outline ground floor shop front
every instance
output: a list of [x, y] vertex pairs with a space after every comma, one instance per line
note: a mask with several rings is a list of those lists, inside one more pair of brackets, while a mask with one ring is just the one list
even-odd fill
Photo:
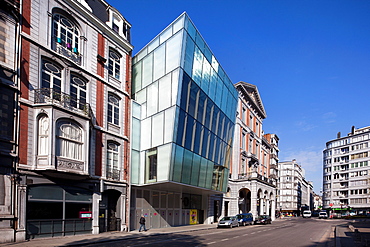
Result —
[[110, 181], [94, 180], [78, 177], [68, 177], [71, 179], [65, 179], [41, 175], [34, 173], [30, 173], [21, 175], [23, 183], [18, 185], [18, 218], [17, 241], [28, 239], [63, 236], [82, 234], [97, 234], [101, 232], [112, 231], [122, 231], [127, 230], [128, 226], [127, 207], [128, 203], [127, 192], [127, 186], [121, 183], [117, 184]]

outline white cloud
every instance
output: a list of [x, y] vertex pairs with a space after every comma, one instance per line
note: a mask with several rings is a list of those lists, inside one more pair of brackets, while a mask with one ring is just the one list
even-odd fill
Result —
[[303, 121], [298, 121], [294, 124], [299, 127], [301, 131], [309, 131], [317, 127], [317, 126], [314, 125], [306, 122], [307, 121], [301, 120]]

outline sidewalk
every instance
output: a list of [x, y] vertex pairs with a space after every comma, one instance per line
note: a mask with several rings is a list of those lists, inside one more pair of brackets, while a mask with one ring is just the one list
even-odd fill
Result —
[[335, 233], [335, 237], [336, 247], [341, 247], [352, 246], [357, 247], [370, 246], [370, 219], [358, 219], [350, 222], [349, 223], [336, 226]]
[[67, 246], [83, 246], [89, 243], [93, 242], [98, 243], [102, 243], [107, 242], [113, 240], [121, 240], [135, 238], [139, 236], [172, 233], [178, 233], [185, 232], [196, 231], [204, 229], [215, 229], [217, 226], [217, 224], [200, 224], [196, 225], [190, 225], [174, 227], [160, 228], [154, 229], [150, 229], [146, 232], [139, 232], [136, 230], [129, 232], [107, 232], [99, 234], [89, 234], [69, 236], [61, 237], [33, 239], [33, 240], [21, 242], [0, 244], [0, 247], [5, 246], [18, 247], [36, 247]]

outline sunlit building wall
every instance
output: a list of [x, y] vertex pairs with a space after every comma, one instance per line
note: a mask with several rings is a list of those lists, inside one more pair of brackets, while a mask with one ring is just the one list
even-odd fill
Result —
[[337, 138], [326, 143], [326, 148], [323, 152], [323, 208], [329, 210], [333, 213], [340, 214], [350, 214], [348, 213], [365, 214], [370, 212], [370, 200], [369, 196], [370, 192], [370, 168], [369, 170], [370, 162], [370, 147], [369, 143], [370, 137], [370, 127], [358, 128], [357, 130], [353, 125], [351, 132], [346, 136], [341, 137], [339, 132]]
[[143, 213], [148, 217], [150, 227], [163, 227], [190, 223], [190, 210], [197, 210], [196, 223], [202, 223], [217, 220], [222, 192], [226, 191], [230, 165], [230, 158], [235, 118], [235, 113], [238, 94], [230, 80], [186, 13], [183, 13], [138, 53], [133, 59], [133, 75], [132, 96], [135, 101], [132, 108], [133, 121], [132, 128], [133, 139], [139, 139], [132, 147], [131, 181], [133, 185], [131, 207], [132, 211], [131, 228], [136, 228], [139, 215]]

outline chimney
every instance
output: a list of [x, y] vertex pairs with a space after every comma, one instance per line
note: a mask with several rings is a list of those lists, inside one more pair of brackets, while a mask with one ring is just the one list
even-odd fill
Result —
[[351, 132], [352, 134], [353, 135], [355, 131], [355, 126], [352, 126]]
[[337, 136], [338, 139], [341, 138], [341, 132], [339, 132], [338, 131]]

